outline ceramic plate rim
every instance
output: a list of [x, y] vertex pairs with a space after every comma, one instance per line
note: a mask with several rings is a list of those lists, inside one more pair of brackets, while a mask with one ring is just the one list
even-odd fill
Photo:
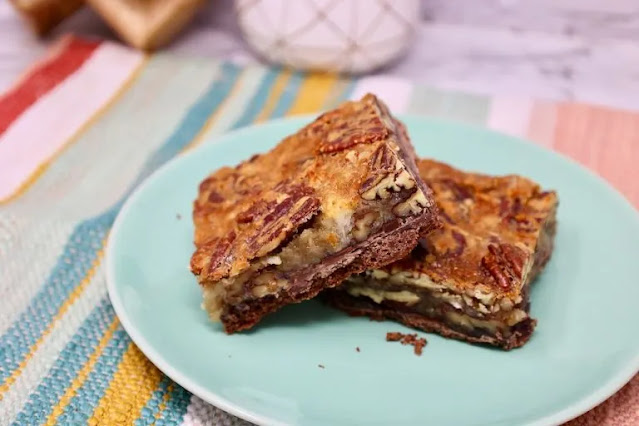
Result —
[[[197, 154], [199, 150], [216, 141], [220, 142], [264, 126], [270, 126], [285, 122], [310, 120], [316, 116], [307, 114], [280, 118], [244, 127], [212, 137], [188, 152], [179, 154], [164, 164], [148, 176], [141, 184], [136, 187], [125, 201], [114, 222], [108, 236], [105, 254], [107, 292], [116, 314], [123, 327], [132, 340], [154, 365], [171, 379], [193, 394], [228, 413], [257, 424], [283, 424], [278, 420], [255, 413], [240, 406], [194, 382], [164, 359], [160, 352], [156, 351], [137, 328], [125, 310], [114, 282], [113, 245], [110, 240], [119, 233], [119, 228], [131, 207], [146, 188], [162, 175], [169, 172], [186, 158]], [[639, 352], [634, 358], [591, 393], [560, 410], [533, 421], [530, 425], [552, 425], [568, 421], [592, 409], [613, 395], [632, 379], [639, 371]], [[528, 149], [534, 149], [557, 156], [579, 169], [602, 184], [617, 197], [618, 201], [636, 212], [629, 200], [614, 187], [600, 176], [571, 158], [561, 153], [536, 144], [523, 138], [480, 126], [461, 122], [416, 114], [404, 114], [397, 114], [400, 119], [419, 120], [464, 128], [474, 131], [485, 132], [508, 137], [511, 142], [526, 145]], [[634, 220], [639, 221], [639, 215], [634, 215]]]

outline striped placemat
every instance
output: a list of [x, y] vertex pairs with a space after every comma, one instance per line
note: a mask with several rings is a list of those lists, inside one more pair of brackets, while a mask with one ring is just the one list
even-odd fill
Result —
[[[639, 114], [595, 106], [453, 93], [415, 85], [408, 81], [380, 76], [349, 79], [330, 74], [300, 73], [284, 69], [255, 66], [245, 67], [203, 59], [180, 59], [164, 54], [148, 56], [113, 43], [66, 37], [0, 98], [0, 424], [235, 424], [239, 420], [207, 404], [168, 379], [147, 360], [124, 332], [109, 302], [104, 279], [103, 248], [108, 231], [122, 203], [134, 187], [164, 162], [217, 134], [276, 117], [320, 111], [370, 91], [379, 94], [396, 113], [411, 112], [478, 124], [531, 140], [564, 153], [591, 168], [618, 188], [635, 206], [639, 206], [639, 179], [635, 168], [639, 160]], [[607, 402], [574, 421], [578, 425], [636, 425], [639, 420], [639, 377], [635, 379]]]

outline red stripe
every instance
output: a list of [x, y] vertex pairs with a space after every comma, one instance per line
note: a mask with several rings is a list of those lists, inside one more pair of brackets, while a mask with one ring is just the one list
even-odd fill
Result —
[[66, 44], [56, 56], [35, 67], [27, 76], [0, 98], [0, 135], [2, 135], [11, 124], [39, 98], [47, 93], [73, 73], [87, 60], [100, 44], [100, 41], [89, 41], [71, 37]]

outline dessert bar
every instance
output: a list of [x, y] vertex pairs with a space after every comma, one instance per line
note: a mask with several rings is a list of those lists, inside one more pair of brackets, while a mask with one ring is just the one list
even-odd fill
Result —
[[418, 160], [421, 178], [433, 190], [443, 223], [442, 227], [421, 240], [419, 245], [408, 257], [383, 268], [373, 269], [352, 277], [340, 287], [326, 293], [329, 303], [353, 315], [366, 315], [376, 319], [390, 318], [409, 326], [470, 342], [485, 343], [507, 349], [522, 346], [530, 337], [537, 322], [529, 316], [529, 298], [530, 284], [541, 271], [551, 255], [556, 226], [555, 216], [558, 200], [555, 191], [544, 191], [534, 182], [519, 176], [496, 177], [459, 171], [447, 165], [429, 160]]
[[195, 242], [196, 250], [191, 259], [191, 270], [196, 275], [204, 294], [204, 306], [213, 320], [220, 320], [228, 333], [250, 328], [265, 315], [285, 305], [314, 297], [322, 290], [339, 284], [350, 275], [386, 265], [407, 255], [418, 243], [419, 238], [438, 226], [438, 217], [430, 189], [419, 179], [412, 149], [404, 126], [392, 117], [384, 103], [369, 94], [359, 101], [346, 103], [320, 117], [283, 141], [270, 152], [255, 156], [235, 167], [225, 167], [213, 173], [200, 184], [198, 197], [194, 204]]

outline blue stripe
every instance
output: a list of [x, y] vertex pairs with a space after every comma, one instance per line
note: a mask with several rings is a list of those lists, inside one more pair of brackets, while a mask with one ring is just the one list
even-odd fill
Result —
[[[212, 82], [207, 90], [189, 110], [180, 124], [173, 133], [159, 149], [146, 161], [127, 194], [104, 214], [98, 217], [109, 216], [107, 229], [112, 223], [117, 212], [131, 191], [151, 173], [158, 167], [170, 159], [191, 141], [197, 134], [212, 112], [216, 110], [229, 93], [239, 74], [239, 70], [235, 65], [225, 64], [222, 68], [221, 76]], [[128, 344], [120, 344], [117, 348], [121, 352], [103, 353], [85, 384], [80, 388], [65, 411], [65, 421], [73, 423], [91, 414], [92, 407], [100, 400]], [[50, 411], [57, 401], [50, 401], [49, 406], [42, 408]], [[78, 418], [68, 414], [69, 410], [80, 413]], [[99, 384], [93, 383], [96, 379], [104, 383]], [[68, 384], [61, 389], [64, 393]], [[116, 357], [118, 362], [112, 365]], [[116, 340], [115, 335], [112, 341]]]
[[186, 390], [174, 382], [168, 401], [157, 422], [156, 425], [177, 425], [181, 424], [191, 398], [191, 394]]
[[5, 382], [42, 334], [69, 295], [87, 275], [97, 256], [97, 251], [102, 248], [102, 243], [115, 217], [115, 212], [110, 211], [92, 219], [83, 222], [75, 228], [65, 246], [61, 255], [51, 273], [40, 290], [33, 299], [27, 308], [0, 339], [0, 384]]
[[159, 384], [157, 389], [153, 393], [141, 411], [140, 416], [135, 422], [135, 426], [142, 426], [154, 424], [156, 416], [160, 411], [160, 405], [168, 391], [168, 387], [171, 381], [167, 376], [163, 376], [163, 377]]
[[92, 371], [66, 407], [64, 411], [57, 420], [57, 424], [72, 425], [86, 424], [87, 420], [92, 416], [94, 411], [109, 385], [122, 359], [124, 353], [132, 342], [120, 324], [98, 360]]
[[221, 76], [211, 83], [209, 88], [187, 113], [182, 122], [167, 140], [145, 163], [141, 171], [125, 195], [112, 207], [104, 213], [81, 223], [75, 228], [53, 270], [40, 291], [33, 299], [28, 307], [0, 339], [0, 384], [4, 383], [42, 334], [69, 295], [87, 275], [90, 268], [97, 258], [97, 251], [102, 248], [102, 243], [119, 210], [131, 191], [158, 167], [170, 159], [192, 140], [211, 114], [229, 93], [240, 72], [235, 65], [223, 64]]
[[233, 128], [239, 128], [251, 124], [263, 108], [271, 90], [274, 82], [281, 70], [269, 69], [263, 78], [257, 91], [245, 109], [243, 114], [234, 124]]
[[16, 418], [14, 425], [40, 424], [45, 421], [50, 414], [53, 407], [64, 394], [73, 380], [92, 354], [106, 330], [116, 316], [106, 296], [95, 308], [60, 354], [58, 358], [42, 382], [30, 396], [28, 401]]
[[305, 78], [305, 74], [295, 71], [291, 76], [278, 102], [271, 115], [271, 118], [277, 118], [282, 117], [286, 114], [293, 104], [294, 101]]

